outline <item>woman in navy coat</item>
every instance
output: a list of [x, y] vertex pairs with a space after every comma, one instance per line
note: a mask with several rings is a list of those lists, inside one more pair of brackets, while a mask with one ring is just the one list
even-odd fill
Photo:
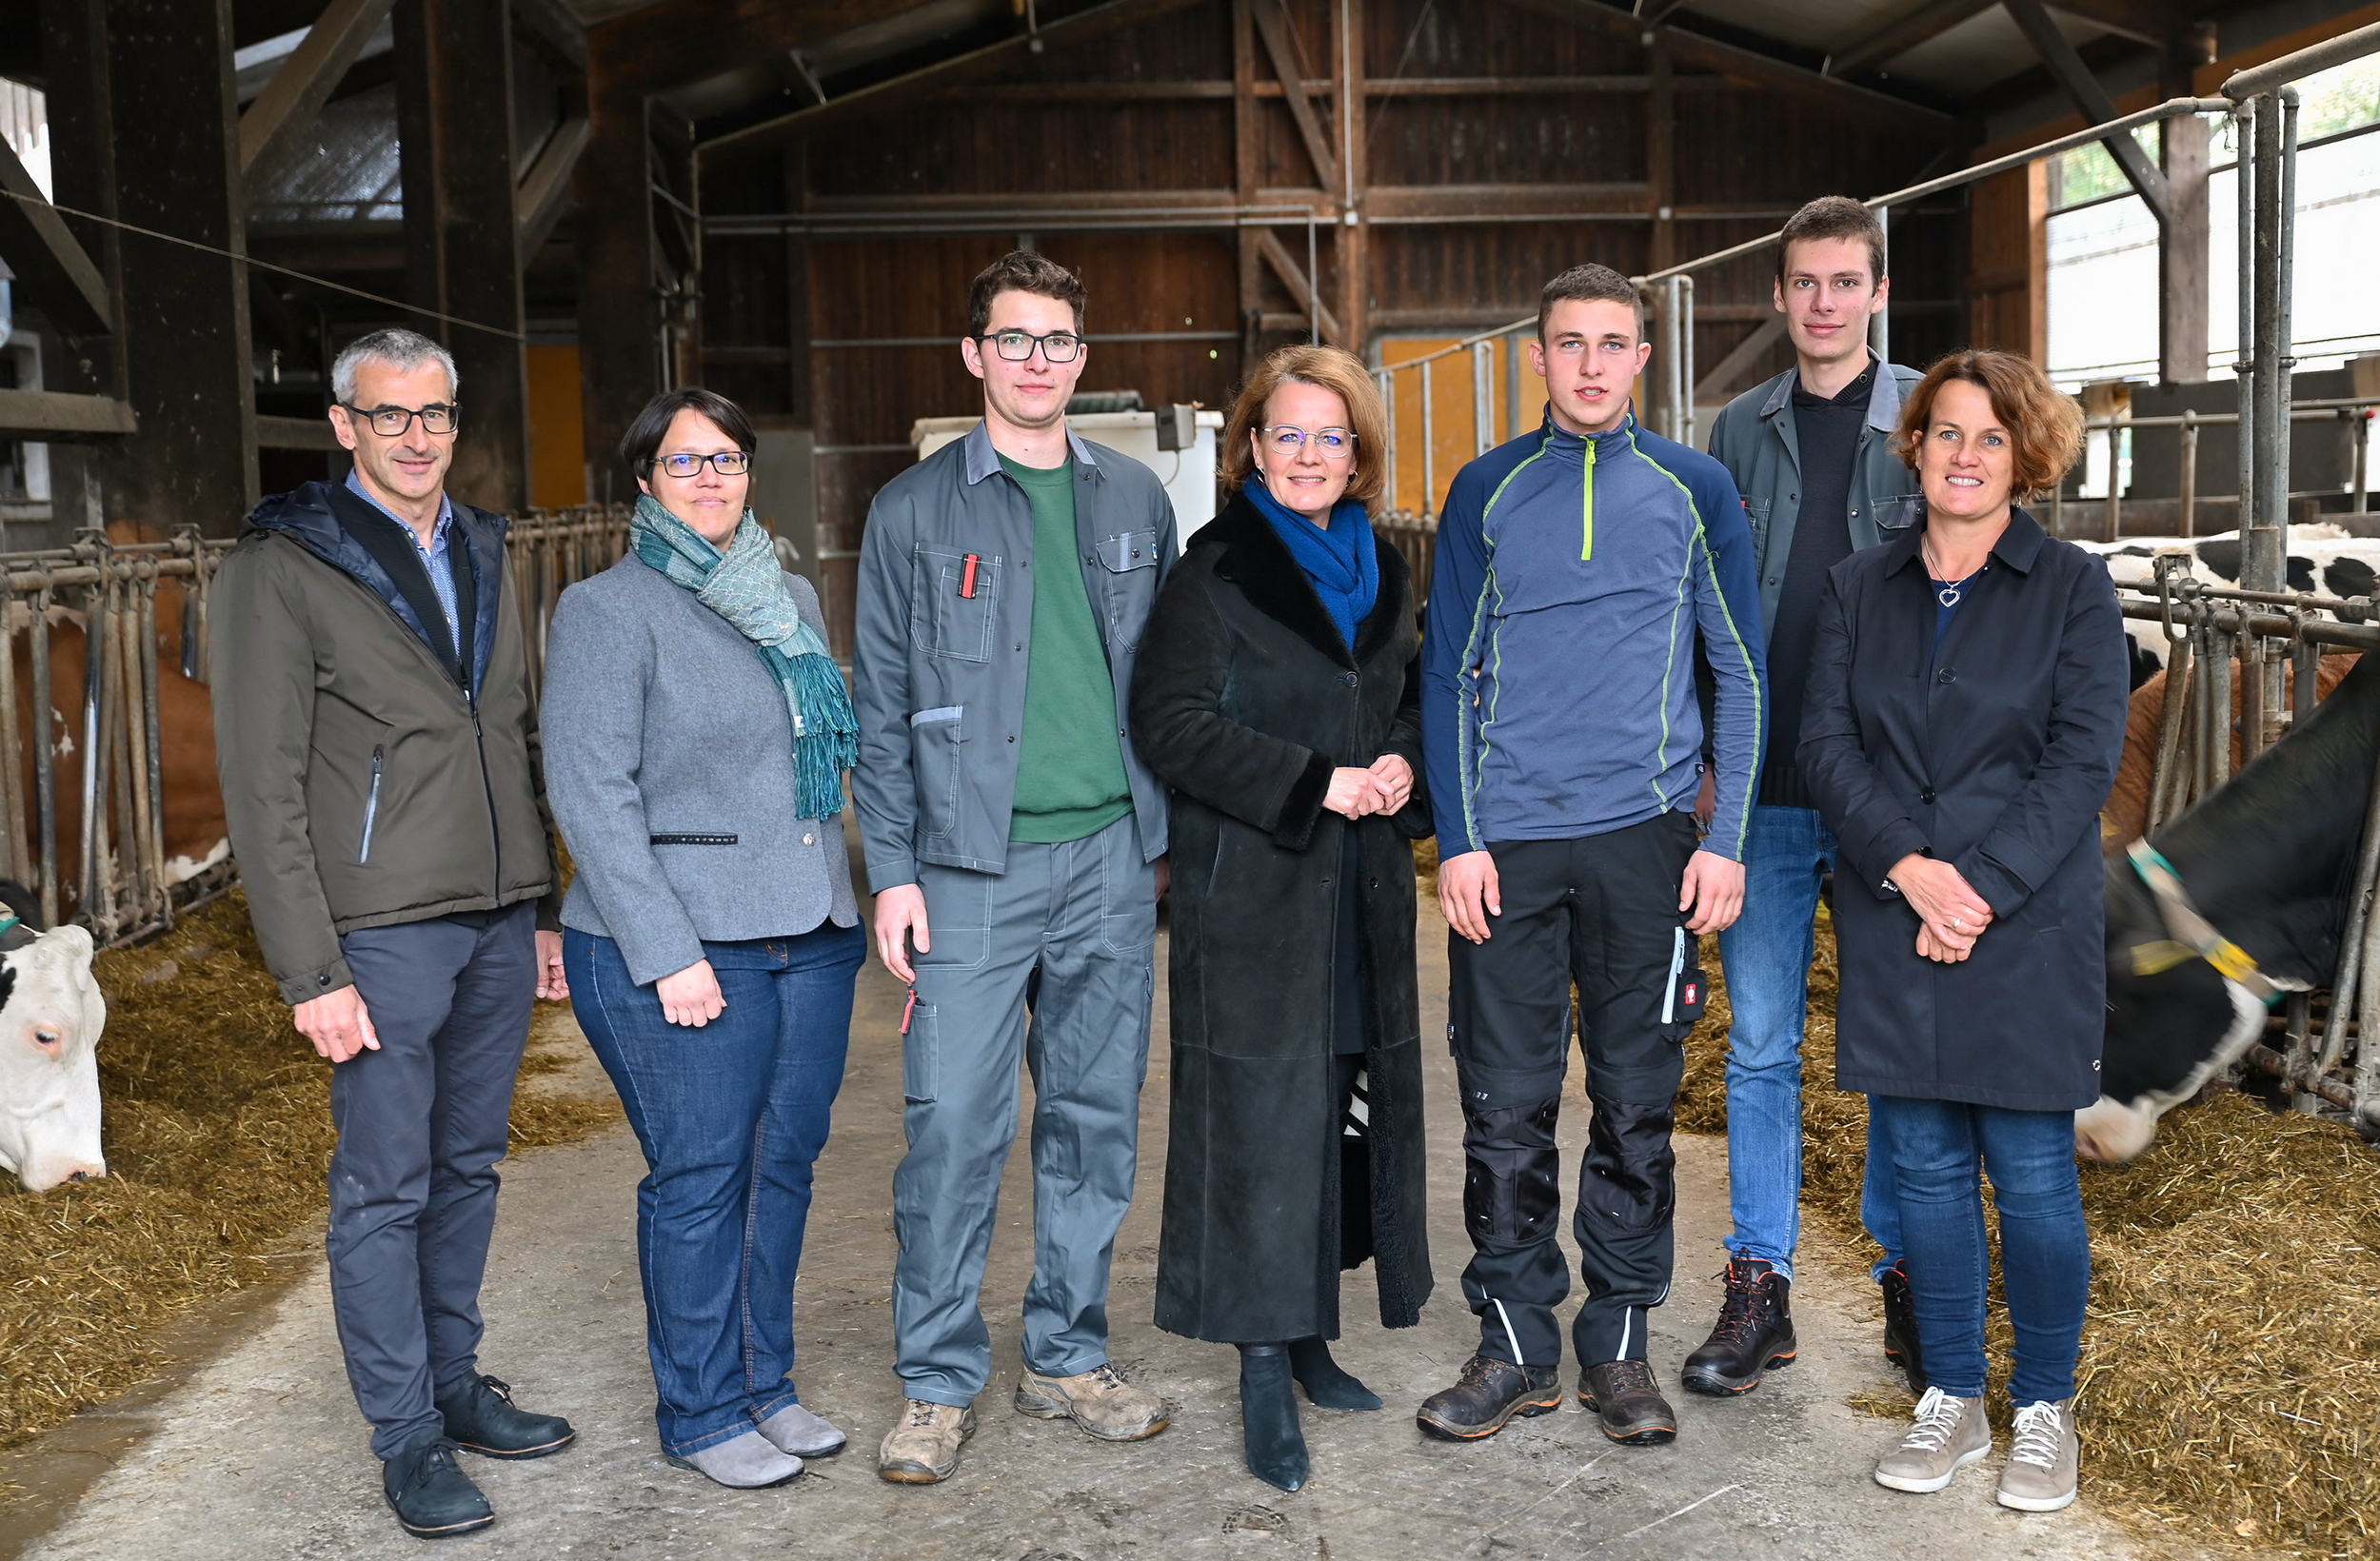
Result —
[[2015, 1439], [1997, 1492], [2004, 1506], [2048, 1512], [2073, 1501], [2079, 1453], [2070, 1402], [2091, 1271], [2073, 1150], [2073, 1112], [2096, 1100], [2104, 999], [2102, 864], [2096, 820], [2119, 761], [2129, 699], [2125, 640], [2112, 587], [2099, 560], [2046, 534], [2013, 499], [2053, 486], [2080, 452], [2080, 412], [2026, 359], [1977, 349], [1937, 363], [1906, 404], [1898, 438], [1925, 491], [1926, 520], [1889, 544], [1848, 558], [1832, 571], [1810, 678], [1800, 756], [1841, 850], [1834, 900], [1839, 954], [1837, 1086], [1870, 1094], [1875, 1145], [1893, 1156], [1927, 1388], [1909, 1435], [1875, 1470], [1879, 1483], [1905, 1491], [1937, 1491], [1993, 1445], [1984, 1412], [1984, 1322], [1990, 1265], [1976, 1167], [1989, 1169], [2000, 1220], [2003, 1281], [2014, 1333]]

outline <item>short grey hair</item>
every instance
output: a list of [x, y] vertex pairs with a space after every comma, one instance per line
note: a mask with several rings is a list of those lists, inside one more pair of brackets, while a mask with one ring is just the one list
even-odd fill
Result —
[[334, 400], [341, 405], [354, 405], [357, 370], [365, 361], [380, 361], [403, 372], [434, 362], [444, 368], [449, 383], [449, 398], [459, 393], [459, 377], [452, 355], [438, 343], [415, 331], [401, 327], [389, 327], [366, 334], [338, 353], [330, 373]]

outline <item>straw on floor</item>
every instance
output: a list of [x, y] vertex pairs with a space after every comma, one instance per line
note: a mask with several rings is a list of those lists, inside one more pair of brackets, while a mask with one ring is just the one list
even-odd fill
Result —
[[[169, 937], [140, 948], [103, 953], [94, 963], [110, 1013], [98, 1051], [109, 1178], [30, 1195], [10, 1176], [0, 1190], [0, 1447], [12, 1446], [142, 1379], [159, 1360], [149, 1338], [160, 1326], [208, 1299], [266, 1278], [272, 1255], [312, 1244], [333, 1136], [327, 1111], [329, 1068], [295, 1032], [256, 946], [243, 898], [236, 892], [183, 920]], [[555, 1094], [525, 1086], [517, 1095], [510, 1126], [514, 1148], [568, 1141], [620, 1116], [610, 1095]], [[522, 1069], [526, 1077], [563, 1069], [567, 1054], [556, 1046], [535, 1048]]]

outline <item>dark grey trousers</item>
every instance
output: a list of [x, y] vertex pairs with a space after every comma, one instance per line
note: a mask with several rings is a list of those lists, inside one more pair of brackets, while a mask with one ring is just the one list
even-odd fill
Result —
[[334, 1069], [331, 1101], [338, 1140], [330, 1165], [327, 1249], [337, 1326], [353, 1392], [373, 1431], [372, 1449], [384, 1460], [443, 1423], [434, 1400], [472, 1380], [483, 1326], [478, 1301], [500, 1183], [494, 1165], [506, 1152], [510, 1100], [526, 1040], [535, 989], [534, 906], [526, 901], [488, 918], [484, 927], [446, 918], [349, 933], [339, 940], [380, 1042]]

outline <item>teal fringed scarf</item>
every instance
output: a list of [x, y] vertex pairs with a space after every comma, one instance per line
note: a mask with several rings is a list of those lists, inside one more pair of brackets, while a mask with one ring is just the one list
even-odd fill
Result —
[[642, 562], [684, 588], [747, 638], [783, 690], [791, 715], [799, 817], [823, 820], [840, 814], [844, 802], [843, 775], [857, 763], [857, 723], [848, 692], [824, 640], [802, 619], [786, 589], [769, 536], [746, 511], [728, 548], [723, 553], [649, 495], [640, 495], [630, 525], [632, 544]]

